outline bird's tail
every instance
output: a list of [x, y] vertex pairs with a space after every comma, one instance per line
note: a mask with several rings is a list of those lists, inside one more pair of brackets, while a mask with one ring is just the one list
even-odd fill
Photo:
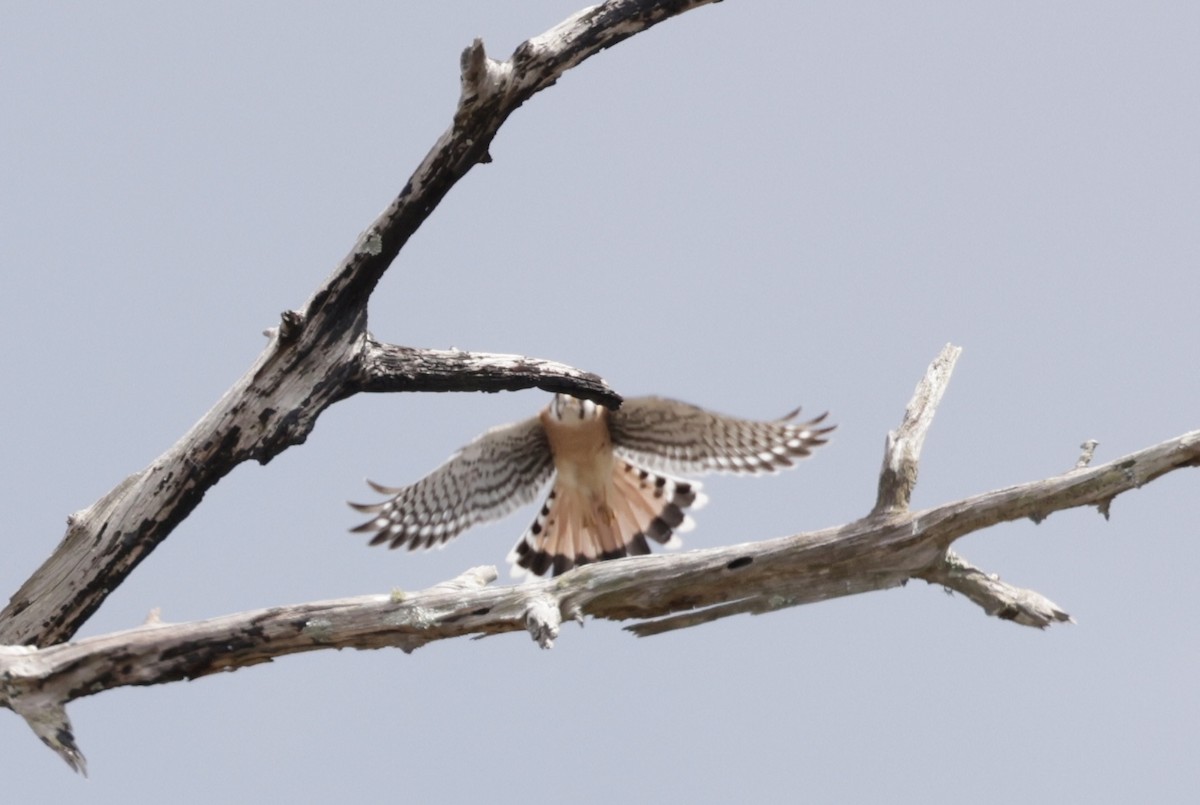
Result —
[[574, 487], [557, 479], [534, 521], [507, 557], [516, 576], [528, 572], [542, 576], [549, 570], [558, 575], [578, 565], [596, 561], [650, 553], [647, 538], [672, 549], [681, 543], [675, 534], [688, 531], [694, 525], [684, 510], [700, 508], [706, 500], [698, 484], [648, 470], [617, 458], [610, 481], [600, 497], [593, 498]]

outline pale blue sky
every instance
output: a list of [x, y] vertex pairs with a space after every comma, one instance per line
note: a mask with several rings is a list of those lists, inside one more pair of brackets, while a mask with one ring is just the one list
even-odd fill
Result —
[[[746, 417], [830, 409], [837, 439], [797, 471], [764, 480], [713, 478], [688, 546], [722, 545], [840, 524], [870, 508], [884, 440], [928, 362], [948, 340], [966, 349], [928, 440], [915, 505], [924, 506], [1066, 470], [1090, 437], [1100, 462], [1199, 427], [1200, 7], [1193, 3], [813, 3], [729, 1], [668, 22], [589, 61], [517, 111], [495, 140], [492, 157], [455, 188], [388, 273], [371, 304], [372, 332], [400, 344], [536, 354], [600, 372], [623, 394], [661, 393]], [[1116, 500], [1111, 523], [1088, 510], [988, 530], [958, 543], [968, 560], [1056, 600], [1079, 624], [1037, 632], [985, 617], [977, 607], [916, 581], [905, 588], [638, 641], [609, 622], [567, 627], [551, 653], [521, 635], [441, 643], [407, 656], [397, 651], [317, 653], [192, 683], [102, 693], [70, 707], [93, 776], [79, 780], [11, 714], [0, 714], [0, 768], [6, 800], [98, 802], [402, 799], [417, 801], [959, 802], [1184, 801], [1200, 782], [1200, 629], [1196, 626], [1197, 474], [1187, 470]], [[0, 590], [9, 596], [60, 540], [65, 520], [172, 444], [253, 361], [281, 310], [299, 307], [397, 191], [451, 118], [461, 49], [479, 35], [497, 57], [582, 7], [575, 2], [446, 4], [4, 4], [0, 16], [0, 240], [3, 396]], [[444, 551], [414, 555], [367, 548], [344, 501], [371, 497], [361, 479], [408, 484], [485, 428], [534, 413], [546, 395], [360, 396], [329, 409], [305, 445], [231, 474], [102, 607], [80, 634], [129, 628], [158, 606], [165, 620], [188, 620], [270, 605], [428, 586], [481, 563], [501, 564], [531, 513], [472, 531]]]

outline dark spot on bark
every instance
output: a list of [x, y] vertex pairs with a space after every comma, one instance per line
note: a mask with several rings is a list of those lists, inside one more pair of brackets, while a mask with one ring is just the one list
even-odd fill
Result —
[[1016, 620], [1020, 614], [1020, 610], [1016, 607], [1010, 605], [1004, 607], [996, 612], [996, 617], [1005, 620]]
[[748, 566], [753, 562], [753, 558], [749, 556], [743, 556], [735, 559], [730, 562], [726, 566], [728, 570], [736, 570]]

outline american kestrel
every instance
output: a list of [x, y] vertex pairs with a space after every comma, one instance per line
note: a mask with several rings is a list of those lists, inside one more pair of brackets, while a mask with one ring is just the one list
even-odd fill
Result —
[[673, 534], [691, 528], [684, 509], [700, 507], [705, 500], [698, 484], [675, 476], [716, 471], [748, 473], [775, 472], [808, 455], [834, 427], [819, 427], [826, 415], [802, 423], [793, 422], [800, 409], [776, 421], [762, 422], [722, 416], [679, 401], [655, 397], [627, 399], [617, 411], [559, 393], [540, 414], [525, 421], [493, 428], [471, 442], [429, 475], [408, 487], [390, 488], [367, 481], [378, 492], [391, 497], [375, 504], [349, 504], [373, 518], [352, 530], [376, 533], [369, 544], [414, 549], [441, 545], [476, 523], [497, 519], [534, 500], [547, 481], [554, 479], [547, 500], [508, 557], [515, 575], [528, 571], [540, 576], [553, 569], [555, 576], [583, 563], [651, 552], [646, 538], [672, 548], [680, 543]]

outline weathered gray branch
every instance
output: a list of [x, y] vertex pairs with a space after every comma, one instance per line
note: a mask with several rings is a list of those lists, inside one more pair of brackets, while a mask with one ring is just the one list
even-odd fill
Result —
[[[564, 621], [591, 618], [639, 621], [626, 627], [640, 637], [693, 626], [740, 613], [757, 614], [848, 595], [897, 587], [916, 577], [955, 590], [996, 617], [1039, 628], [1071, 617], [1039, 593], [1014, 587], [966, 563], [949, 549], [956, 539], [992, 525], [1081, 506], [1107, 506], [1114, 497], [1176, 469], [1200, 464], [1200, 429], [1093, 468], [1077, 468], [1051, 478], [998, 490], [917, 512], [893, 506], [843, 526], [754, 543], [674, 554], [634, 557], [583, 566], [557, 578], [508, 587], [487, 587], [497, 577], [494, 567], [478, 568], [424, 591], [378, 595], [273, 608], [183, 624], [151, 623], [132, 630], [39, 649], [24, 646], [0, 648], [0, 703], [24, 715], [41, 738], [77, 768], [83, 763], [62, 707], [71, 700], [117, 686], [156, 684], [254, 665], [287, 654], [326, 648], [401, 648], [408, 653], [434, 640], [527, 630], [542, 647], [551, 647]], [[921, 445], [959, 349], [947, 346], [917, 389], [897, 437], [889, 439], [880, 484], [893, 466], [913, 465], [899, 475], [914, 478]]]
[[467, 352], [458, 350], [421, 349], [380, 343], [368, 337], [360, 354], [359, 370], [351, 390], [362, 392], [382, 392], [511, 391], [534, 388], [586, 397], [611, 407], [619, 406], [621, 398], [597, 375], [556, 362], [518, 355]]
[[612, 0], [576, 14], [551, 30], [520, 45], [507, 62], [489, 59], [479, 39], [463, 53], [462, 90], [452, 125], [437, 141], [396, 198], [360, 236], [351, 251], [300, 311], [286, 311], [256, 363], [183, 438], [142, 471], [132, 475], [91, 506], [71, 516], [62, 543], [0, 611], [0, 644], [47, 646], [69, 638], [136, 567], [199, 504], [207, 490], [239, 464], [252, 459], [264, 464], [287, 448], [304, 442], [320, 414], [330, 405], [360, 391], [433, 390], [496, 390], [532, 387], [567, 392], [614, 407], [621, 399], [596, 376], [552, 362], [509, 356], [470, 355], [447, 351], [423, 351], [380, 344], [367, 335], [367, 305], [370, 295], [403, 246], [455, 184], [477, 163], [490, 161], [489, 145], [508, 116], [535, 93], [548, 87], [573, 65], [663, 20], [713, 0], [654, 2], [647, 0]]
[[885, 449], [884, 461], [880, 476], [877, 498], [872, 514], [878, 516], [907, 510], [917, 480], [919, 457], [927, 432], [962, 349], [948, 344], [933, 362], [917, 386], [912, 399], [907, 407], [900, 427], [888, 434]]
[[988, 574], [967, 562], [952, 551], [946, 551], [945, 556], [917, 576], [931, 583], [939, 584], [946, 588], [960, 593], [983, 608], [987, 614], [1028, 626], [1043, 628], [1056, 622], [1075, 622], [1068, 614], [1047, 598], [1036, 592], [1016, 587], [1001, 581], [998, 575]]

